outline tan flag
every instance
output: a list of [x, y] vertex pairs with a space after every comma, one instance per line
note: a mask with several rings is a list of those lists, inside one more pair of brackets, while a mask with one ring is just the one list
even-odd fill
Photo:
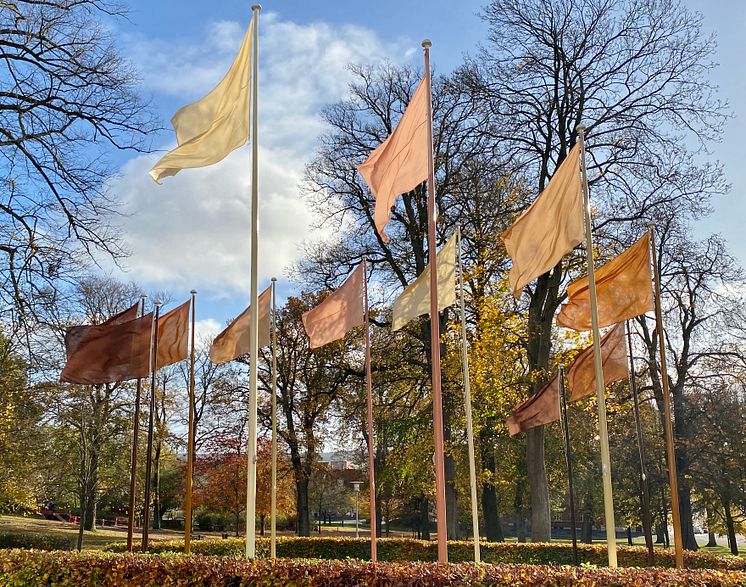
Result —
[[375, 225], [384, 242], [388, 242], [389, 238], [384, 230], [390, 219], [392, 209], [398, 196], [412, 190], [427, 179], [429, 155], [432, 148], [428, 143], [428, 91], [426, 78], [422, 79], [414, 93], [405, 111], [391, 135], [372, 152], [363, 164], [356, 166], [375, 196], [374, 217]]
[[201, 99], [178, 110], [171, 121], [176, 133], [178, 146], [159, 160], [150, 172], [151, 178], [160, 183], [161, 178], [176, 175], [181, 169], [203, 167], [216, 163], [225, 158], [232, 151], [246, 143], [249, 137], [249, 118], [252, 45], [252, 31], [254, 24], [252, 19], [236, 58], [224, 78], [211, 92]]
[[514, 436], [520, 432], [559, 420], [560, 416], [559, 393], [559, 377], [556, 373], [548, 384], [535, 394], [515, 408], [506, 421], [510, 436]]
[[502, 235], [508, 253], [512, 260], [512, 267], [509, 274], [509, 281], [515, 298], [519, 298], [525, 286], [533, 279], [552, 269], [556, 264], [584, 238], [582, 202], [580, 193], [579, 144], [576, 144], [556, 171], [549, 183], [536, 199]]
[[158, 369], [186, 359], [188, 355], [189, 325], [189, 316], [191, 304], [190, 300], [158, 318], [158, 356], [156, 365]]
[[[595, 275], [598, 309], [599, 327], [603, 327], [626, 320], [653, 310], [652, 281], [650, 266], [650, 256], [649, 237], [647, 233], [628, 249], [596, 270]], [[581, 331], [591, 329], [590, 302], [588, 280], [586, 276], [573, 282], [568, 287], [568, 302], [564, 304], [557, 318], [557, 325]]]
[[146, 377], [149, 372], [151, 331], [153, 317], [151, 313], [141, 318], [120, 323], [84, 327], [85, 331], [74, 349], [68, 349], [68, 360], [60, 376], [60, 381], [79, 384], [96, 385]]
[[[624, 323], [619, 323], [603, 336], [600, 340], [604, 385], [625, 379], [629, 377], [628, 363], [624, 337], [625, 329]], [[595, 368], [593, 353], [593, 344], [580, 353], [575, 359], [567, 372], [567, 379], [569, 391], [569, 401], [574, 401], [586, 396], [594, 394], [596, 390]]]
[[[430, 269], [429, 265], [404, 291], [393, 304], [392, 331], [398, 330], [417, 317], [430, 312]], [[438, 280], [438, 309], [442, 310], [456, 303], [456, 235], [454, 234], [436, 255], [436, 264]]]
[[[67, 361], [77, 349], [81, 341], [82, 341], [89, 326], [75, 326], [67, 329], [65, 336], [65, 342]], [[99, 326], [119, 324], [136, 319], [139, 311], [139, 301], [132, 306], [99, 324]]]
[[360, 264], [349, 276], [343, 284], [314, 308], [304, 313], [302, 317], [303, 323], [310, 340], [310, 348], [317, 348], [341, 338], [351, 329], [364, 323], [364, 271], [363, 264]]
[[[215, 338], [210, 349], [210, 357], [213, 363], [218, 364], [227, 362], [239, 357], [250, 353], [251, 307], [249, 306], [223, 331]], [[258, 296], [258, 340], [259, 348], [270, 344], [270, 320], [271, 286]]]

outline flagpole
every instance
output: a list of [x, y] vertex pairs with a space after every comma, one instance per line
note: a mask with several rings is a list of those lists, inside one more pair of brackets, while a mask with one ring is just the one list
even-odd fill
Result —
[[650, 566], [654, 566], [655, 562], [650, 506], [648, 478], [645, 462], [644, 444], [642, 431], [637, 384], [635, 374], [634, 359], [631, 332], [629, 321], [627, 321], [626, 325], [630, 367], [630, 387], [632, 392], [638, 450], [640, 462], [641, 482], [642, 489], [643, 523], [643, 529], [645, 537], [646, 546], [648, 551], [647, 559]]
[[362, 260], [363, 266], [364, 305], [365, 323], [365, 360], [367, 395], [367, 421], [368, 443], [369, 479], [370, 501], [370, 521], [371, 559], [372, 563], [377, 563], [377, 528], [375, 470], [373, 411], [372, 376], [370, 341], [370, 331], [369, 308], [367, 278], [367, 259], [364, 255]]
[[253, 29], [252, 74], [251, 78], [252, 88], [252, 105], [251, 109], [252, 125], [251, 216], [251, 315], [250, 338], [249, 394], [248, 435], [247, 457], [248, 461], [247, 472], [246, 537], [246, 558], [255, 558], [256, 466], [257, 411], [258, 341], [258, 167], [258, 19], [261, 5], [255, 4], [251, 7], [254, 21]]
[[675, 560], [676, 568], [683, 568], [684, 564], [683, 557], [683, 538], [681, 528], [681, 521], [678, 488], [678, 477], [672, 425], [669, 382], [667, 372], [667, 367], [664, 332], [661, 303], [660, 275], [657, 260], [657, 255], [654, 230], [652, 225], [649, 230], [654, 274], [655, 302], [656, 328], [658, 336], [660, 363], [660, 373], [662, 384], [664, 415], [665, 422], [664, 426], [669, 480], [671, 495], [671, 509], [674, 534]]
[[[142, 378], [138, 378], [136, 384], [136, 391], [134, 419], [133, 428], [133, 439], [131, 455], [130, 487], [128, 521], [127, 551], [132, 553], [136, 503], [136, 473], [138, 450], [138, 440], [140, 409], [142, 386]], [[147, 296], [142, 295], [140, 301], [140, 309], [139, 313], [140, 317], [144, 316], [145, 300]]]
[[190, 554], [192, 506], [193, 472], [194, 462], [194, 438], [195, 434], [194, 425], [195, 397], [195, 338], [196, 316], [196, 290], [191, 289], [191, 335], [188, 398], [189, 409], [188, 420], [187, 465], [186, 478], [185, 517], [185, 553]]
[[481, 562], [477, 493], [476, 469], [473, 430], [472, 407], [471, 397], [466, 324], [464, 290], [464, 274], [462, 262], [462, 238], [460, 224], [457, 228], [458, 258], [460, 295], [462, 358], [462, 364], [465, 400], [465, 410], [467, 430], [467, 439], [469, 463], [472, 518], [474, 549], [474, 559], [477, 563]]
[[571, 533], [573, 557], [573, 564], [578, 567], [579, 563], [577, 544], [576, 514], [575, 507], [574, 484], [573, 471], [572, 452], [570, 440], [565, 380], [564, 366], [560, 365], [559, 370], [559, 384], [561, 408], [561, 419], [564, 435], [565, 448], [568, 479], [568, 488], [570, 505], [571, 527]]
[[276, 400], [277, 392], [277, 342], [276, 309], [276, 284], [277, 280], [274, 276], [271, 280], [272, 284], [271, 342], [272, 366], [271, 426], [272, 424], [271, 443], [272, 462], [271, 467], [271, 524], [270, 533], [271, 537], [270, 548], [270, 556], [272, 559], [276, 558], [276, 513], [277, 491], [277, 404]]
[[430, 49], [432, 42], [426, 38], [422, 43], [428, 94], [428, 177], [427, 181], [428, 197], [428, 259], [430, 270], [430, 308], [432, 384], [435, 467], [437, 532], [438, 544], [438, 562], [443, 563], [448, 562], [446, 516], [444, 445], [444, 436], [442, 406], [440, 353], [440, 345], [437, 266], [436, 259], [436, 209], [434, 183], [434, 173], [432, 99], [432, 84], [430, 64]]
[[160, 299], [154, 302], [155, 307], [152, 346], [150, 365], [151, 371], [151, 389], [149, 410], [148, 433], [146, 462], [144, 506], [141, 551], [146, 552], [148, 548], [150, 515], [151, 474], [152, 470], [152, 457], [153, 443], [156, 383], [157, 364], [158, 342], [159, 312], [161, 304]]
[[585, 128], [581, 123], [577, 128], [581, 152], [580, 162], [582, 177], [582, 192], [586, 239], [586, 252], [590, 299], [596, 388], [598, 408], [603, 487], [607, 546], [609, 566], [613, 568], [617, 568], [617, 550], [612, 486], [611, 481], [611, 468], [608, 436], [604, 381], [602, 363], [594, 265], [593, 255], [592, 227], [591, 222], [584, 140]]

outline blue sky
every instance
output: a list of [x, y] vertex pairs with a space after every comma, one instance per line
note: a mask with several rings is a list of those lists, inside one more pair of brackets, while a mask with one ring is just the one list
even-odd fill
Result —
[[[260, 28], [260, 176], [261, 220], [260, 277], [265, 285], [273, 274], [279, 277], [282, 291], [289, 291], [283, 268], [297, 257], [299, 242], [326, 236], [311, 226], [311, 220], [298, 195], [298, 184], [317, 137], [324, 129], [318, 114], [323, 105], [343, 98], [347, 81], [345, 66], [350, 62], [421, 63], [420, 41], [425, 37], [433, 40], [432, 59], [435, 70], [450, 71], [485, 37], [486, 27], [477, 14], [483, 2], [449, 2], [434, 0], [360, 2], [336, 0], [309, 2], [297, 0], [264, 3]], [[249, 265], [249, 150], [241, 149], [213, 168], [185, 171], [157, 187], [146, 174], [159, 155], [133, 157], [122, 162], [121, 177], [111, 185], [133, 215], [124, 222], [123, 233], [133, 253], [123, 278], [136, 280], [150, 289], [168, 289], [176, 300], [186, 297], [193, 286], [200, 292], [197, 312], [201, 333], [215, 334], [247, 305]], [[165, 124], [177, 108], [204, 95], [225, 74], [251, 17], [250, 2], [231, 0], [212, 2], [189, 0], [130, 0], [129, 21], [115, 24], [122, 48], [140, 72], [143, 89]], [[685, 0], [685, 5], [703, 13], [705, 30], [718, 33], [720, 66], [712, 75], [737, 117], [729, 123], [722, 143], [714, 146], [712, 158], [723, 161], [732, 192], [717, 203], [715, 214], [698, 228], [701, 233], [722, 232], [741, 264], [746, 266], [746, 240], [742, 235], [746, 173], [743, 163], [742, 137], [746, 136], [746, 77], [743, 73], [746, 60], [746, 6], [743, 0]], [[154, 149], [172, 148], [174, 137], [168, 129], [153, 138]]]

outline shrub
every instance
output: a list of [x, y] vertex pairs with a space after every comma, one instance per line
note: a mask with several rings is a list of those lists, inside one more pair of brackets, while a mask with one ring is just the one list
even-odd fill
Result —
[[496, 565], [416, 563], [397, 564], [385, 563], [371, 564], [358, 561], [260, 560], [248, 561], [236, 558], [196, 556], [192, 557], [73, 553], [47, 553], [36, 551], [11, 550], [0, 553], [0, 584], [11, 586], [42, 585], [49, 587], [131, 587], [170, 586], [235, 587], [246, 586], [267, 587], [281, 585], [332, 587], [355, 585], [413, 587], [418, 586], [475, 585], [502, 587], [518, 587], [537, 585], [548, 587], [591, 586], [596, 587], [633, 585], [686, 587], [746, 585], [746, 574], [738, 571], [649, 569], [617, 569], [575, 568], [563, 566]]
[[72, 539], [65, 536], [24, 533], [0, 533], [0, 549], [9, 549], [20, 548], [42, 550], [71, 550], [73, 546]]

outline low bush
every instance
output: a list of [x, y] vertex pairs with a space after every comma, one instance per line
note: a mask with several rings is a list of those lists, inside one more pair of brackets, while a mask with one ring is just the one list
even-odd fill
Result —
[[229, 557], [133, 555], [125, 554], [49, 553], [34, 551], [11, 550], [0, 552], [0, 585], [11, 586], [44, 585], [48, 587], [152, 587], [200, 586], [205, 587], [267, 587], [281, 585], [332, 587], [355, 585], [412, 587], [478, 585], [488, 587], [520, 587], [532, 585], [555, 587], [576, 585], [589, 587], [622, 586], [626, 585], [688, 587], [746, 585], [746, 574], [738, 571], [649, 569], [628, 568], [624, 569], [575, 568], [566, 566], [494, 565], [478, 565], [471, 563], [440, 565], [436, 563], [373, 564], [358, 561], [260, 560], [250, 561]]
[[0, 533], [0, 549], [11, 549], [18, 548], [42, 550], [71, 550], [73, 546], [72, 539], [68, 537], [44, 534], [22, 533], [15, 532], [11, 533]]
[[[277, 557], [282, 558], [348, 559], [369, 560], [370, 544], [367, 539], [315, 537], [310, 538], [292, 537], [279, 537], [277, 541]], [[482, 563], [546, 564], [572, 565], [572, 546], [566, 543], [481, 543]], [[378, 541], [378, 560], [392, 562], [437, 561], [437, 544], [432, 541], [395, 538], [383, 538]], [[688, 568], [704, 568], [746, 571], [746, 559], [737, 557], [701, 552], [685, 552], [685, 563]], [[192, 550], [194, 554], [229, 556], [243, 556], [245, 549], [243, 538], [192, 540]], [[618, 548], [618, 564], [624, 567], [647, 567], [647, 550], [643, 547], [625, 547]], [[580, 562], [600, 566], [607, 566], [607, 552], [604, 544], [578, 545]], [[448, 541], [449, 562], [468, 562], [473, 560], [473, 546], [471, 542], [461, 541]], [[183, 541], [151, 542], [150, 553], [183, 552]], [[675, 566], [673, 550], [656, 549], [656, 566], [671, 568]], [[265, 559], [269, 552], [269, 538], [257, 538], [257, 556]], [[123, 542], [107, 546], [106, 550], [113, 552], [124, 552], [127, 548]]]

